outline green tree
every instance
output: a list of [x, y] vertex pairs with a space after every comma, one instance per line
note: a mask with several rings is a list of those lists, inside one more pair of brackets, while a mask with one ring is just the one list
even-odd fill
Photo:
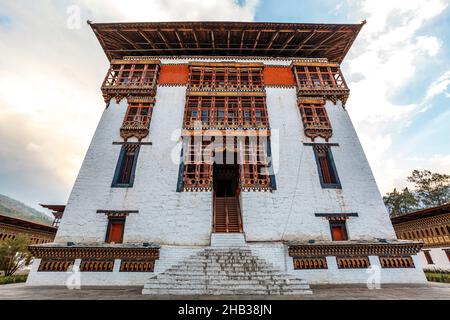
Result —
[[446, 203], [450, 201], [450, 175], [444, 174], [436, 173], [426, 170], [420, 171], [415, 169], [407, 179], [409, 182], [414, 183], [414, 189], [417, 199], [423, 207], [429, 207], [438, 206]]
[[3, 271], [5, 276], [11, 276], [18, 270], [24, 266], [29, 265], [32, 257], [30, 252], [28, 250], [28, 245], [30, 244], [30, 240], [27, 236], [23, 235], [17, 235], [14, 239], [10, 239], [6, 240], [0, 242], [0, 270]]
[[383, 198], [384, 202], [390, 213], [391, 217], [393, 217], [401, 215], [414, 210], [418, 208], [419, 203], [416, 198], [414, 194], [410, 192], [408, 188], [406, 188], [399, 192], [395, 189], [391, 193], [387, 193]]

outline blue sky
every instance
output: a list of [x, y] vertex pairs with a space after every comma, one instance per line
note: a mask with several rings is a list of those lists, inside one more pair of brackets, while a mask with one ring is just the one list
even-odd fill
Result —
[[107, 61], [85, 20], [89, 19], [97, 22], [128, 21], [221, 20], [328, 23], [358, 23], [363, 20], [367, 21], [342, 66], [351, 94], [347, 107], [364, 148], [382, 193], [406, 185], [405, 177], [415, 168], [450, 173], [450, 0], [341, 0], [300, 1], [290, 0], [222, 0], [218, 1], [204, 0], [20, 0], [14, 1], [0, 0], [0, 77], [0, 193], [16, 198], [36, 208], [39, 202], [62, 203], [66, 202], [104, 106], [99, 88], [108, 66]]

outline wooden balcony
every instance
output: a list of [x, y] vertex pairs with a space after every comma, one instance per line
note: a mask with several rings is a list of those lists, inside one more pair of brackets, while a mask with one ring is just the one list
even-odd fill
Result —
[[125, 119], [121, 128], [120, 129], [120, 135], [125, 141], [132, 137], [136, 137], [139, 140], [144, 139], [149, 133], [150, 116], [133, 116], [133, 117], [129, 117]]
[[105, 78], [101, 88], [105, 102], [109, 102], [112, 98], [116, 98], [119, 102], [123, 97], [132, 96], [149, 96], [154, 97], [156, 94], [157, 83], [160, 67], [159, 61], [147, 60], [112, 60], [110, 68]]
[[332, 101], [335, 103], [340, 99], [344, 105], [348, 98], [350, 92], [338, 64], [333, 63], [319, 62], [315, 63], [311, 62], [294, 62], [292, 66], [297, 85], [297, 93], [298, 97], [313, 96], [318, 96], [323, 97]]
[[329, 123], [325, 123], [317, 121], [307, 121], [303, 120], [304, 127], [304, 131], [305, 135], [309, 137], [314, 141], [315, 138], [320, 137], [324, 138], [327, 142], [330, 139], [333, 133], [332, 129]]

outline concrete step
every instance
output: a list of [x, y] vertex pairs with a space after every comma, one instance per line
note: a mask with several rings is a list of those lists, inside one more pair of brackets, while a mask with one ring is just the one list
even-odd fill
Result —
[[242, 233], [212, 233], [211, 236], [211, 247], [247, 247], [247, 245], [245, 239], [245, 235]]
[[[278, 295], [285, 294], [294, 295], [311, 293], [308, 283], [304, 280], [282, 273], [270, 264], [252, 254], [249, 249], [241, 248], [214, 248], [210, 247], [174, 265], [164, 272], [149, 279], [143, 288], [143, 294], [196, 295], [238, 295], [242, 294], [253, 295]], [[245, 241], [242, 234], [232, 234], [229, 238], [240, 238]], [[220, 234], [216, 238], [220, 240], [227, 237]]]
[[[194, 283], [198, 281], [253, 281], [259, 282], [261, 281], [274, 282], [272, 281], [281, 282], [285, 282], [295, 284], [307, 284], [307, 281], [301, 279], [281, 277], [249, 275], [245, 276], [221, 275], [213, 275], [215, 276], [207, 275], [191, 275], [190, 274], [188, 278], [185, 274], [181, 275], [180, 274], [176, 275], [162, 275], [158, 277], [158, 281], [165, 281], [166, 279], [169, 281], [181, 281], [192, 282]], [[157, 278], [148, 279], [150, 281]]]
[[213, 296], [224, 295], [228, 295], [232, 296], [237, 295], [272, 295], [276, 296], [283, 295], [299, 295], [312, 294], [312, 290], [253, 290], [236, 290], [228, 289], [224, 290], [196, 289], [144, 289], [142, 293], [148, 295], [171, 295], [175, 296], [182, 295], [209, 295]]

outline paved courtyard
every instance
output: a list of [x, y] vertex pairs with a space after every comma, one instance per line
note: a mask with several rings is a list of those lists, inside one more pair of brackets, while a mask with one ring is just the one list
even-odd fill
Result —
[[369, 290], [366, 286], [358, 285], [311, 286], [313, 293], [312, 295], [298, 296], [187, 296], [145, 296], [141, 295], [141, 287], [114, 288], [110, 287], [85, 288], [80, 290], [69, 290], [65, 288], [47, 287], [28, 287], [24, 284], [16, 284], [0, 285], [0, 300], [10, 299], [19, 300], [63, 300], [68, 299], [95, 300], [154, 300], [179, 299], [200, 300], [223, 299], [240, 300], [249, 299], [253, 300], [257, 299], [262, 300], [266, 299], [313, 300], [329, 299], [350, 300], [365, 299], [372, 300], [376, 299], [385, 300], [410, 299], [450, 300], [450, 284], [436, 283], [430, 283], [423, 285], [384, 285], [378, 290]]

